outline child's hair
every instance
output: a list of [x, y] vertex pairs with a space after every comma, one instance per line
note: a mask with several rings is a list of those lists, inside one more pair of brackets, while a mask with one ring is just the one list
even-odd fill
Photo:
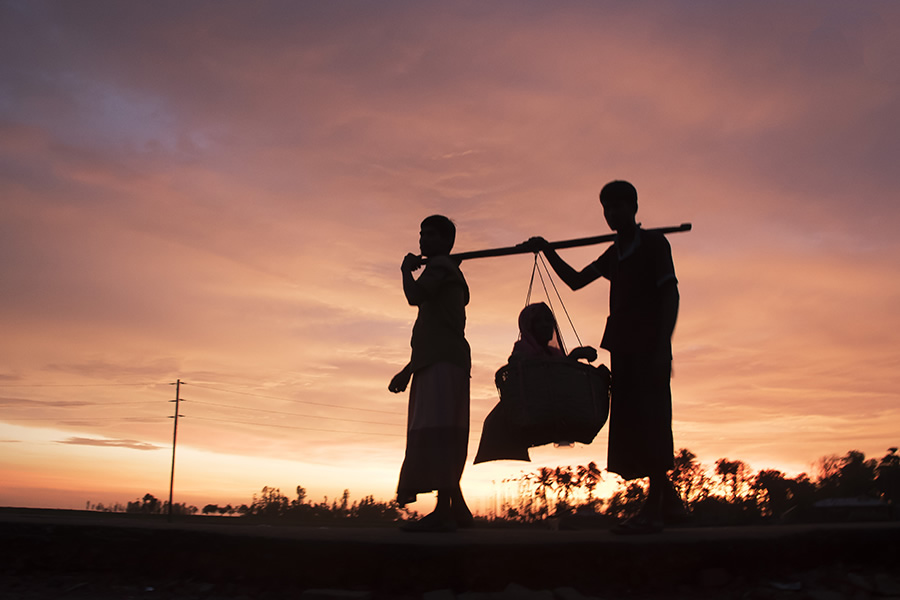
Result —
[[448, 243], [448, 253], [453, 247], [455, 240], [456, 229], [455, 225], [448, 217], [441, 215], [431, 215], [422, 221], [421, 226], [425, 226], [432, 227], [438, 231], [443, 239]]
[[629, 182], [622, 180], [616, 180], [608, 183], [603, 187], [600, 193], [600, 200], [601, 204], [605, 205], [609, 202], [618, 202], [631, 203], [636, 213], [638, 201], [637, 192], [635, 187]]

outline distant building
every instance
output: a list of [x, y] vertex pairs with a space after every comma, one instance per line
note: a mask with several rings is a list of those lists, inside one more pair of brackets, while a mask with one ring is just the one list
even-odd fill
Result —
[[819, 500], [813, 504], [813, 513], [816, 520], [834, 522], [870, 521], [878, 521], [891, 520], [897, 518], [895, 507], [879, 499], [867, 497], [853, 497], [849, 498], [834, 498]]

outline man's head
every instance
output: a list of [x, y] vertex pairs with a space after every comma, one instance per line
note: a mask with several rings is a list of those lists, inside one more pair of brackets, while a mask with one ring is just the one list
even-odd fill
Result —
[[419, 245], [421, 254], [426, 257], [444, 254], [448, 254], [454, 245], [456, 229], [454, 223], [448, 218], [442, 215], [433, 215], [424, 219], [421, 224]]
[[618, 231], [623, 228], [635, 226], [635, 216], [638, 208], [636, 188], [627, 181], [618, 180], [607, 183], [602, 189], [599, 196], [604, 211], [604, 215], [611, 229]]

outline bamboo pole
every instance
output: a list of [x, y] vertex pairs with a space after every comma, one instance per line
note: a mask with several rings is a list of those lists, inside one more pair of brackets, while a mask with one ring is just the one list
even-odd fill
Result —
[[[493, 257], [532, 253], [523, 243], [515, 246], [506, 247], [450, 254], [450, 258], [459, 262], [470, 259]], [[555, 249], [560, 249], [592, 245], [615, 241], [616, 233], [597, 236], [550, 242], [550, 246]], [[678, 226], [655, 228], [644, 230], [663, 234], [688, 231], [692, 229], [691, 223], [684, 223]]]

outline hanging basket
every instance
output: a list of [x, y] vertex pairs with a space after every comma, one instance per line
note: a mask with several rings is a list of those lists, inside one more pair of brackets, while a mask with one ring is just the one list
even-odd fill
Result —
[[604, 364], [598, 367], [565, 358], [551, 359], [518, 359], [502, 367], [495, 374], [495, 382], [499, 392], [501, 404], [505, 406], [513, 425], [531, 447], [554, 443], [577, 442], [589, 445], [608, 419], [610, 372]]

